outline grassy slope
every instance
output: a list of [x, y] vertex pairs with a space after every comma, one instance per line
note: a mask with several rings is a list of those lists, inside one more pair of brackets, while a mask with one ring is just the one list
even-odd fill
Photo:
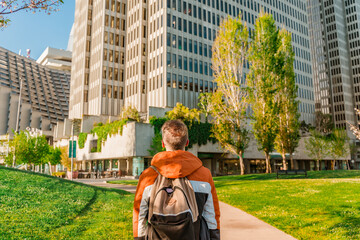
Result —
[[309, 179], [282, 179], [276, 180], [276, 175], [256, 175], [236, 176], [218, 177], [214, 178], [217, 191], [220, 200], [242, 209], [251, 214], [286, 232], [299, 239], [360, 239], [360, 178], [360, 171], [325, 171], [323, 172], [310, 172]]
[[0, 167], [0, 233], [1, 239], [78, 239], [132, 239], [132, 213], [131, 209], [133, 196], [122, 191], [116, 190], [111, 190], [89, 186], [51, 177], [9, 169]]

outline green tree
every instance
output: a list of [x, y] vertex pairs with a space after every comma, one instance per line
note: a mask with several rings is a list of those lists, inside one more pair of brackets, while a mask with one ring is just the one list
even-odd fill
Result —
[[200, 112], [196, 109], [190, 109], [182, 104], [181, 103], [177, 103], [175, 107], [170, 111], [166, 112], [166, 117], [171, 120], [178, 119], [183, 120], [181, 121], [191, 123], [196, 120], [199, 121], [200, 119]]
[[165, 151], [166, 149], [162, 147], [162, 134], [160, 132], [156, 132], [154, 137], [152, 139], [152, 144], [150, 145], [150, 149], [147, 150], [151, 156], [153, 156], [160, 152]]
[[14, 133], [14, 137], [12, 141], [11, 140], [9, 144], [11, 153], [8, 155], [7, 160], [8, 163], [12, 163], [11, 164], [14, 168], [16, 164], [24, 164], [28, 163], [27, 155], [28, 156], [29, 155], [28, 138], [27, 134], [25, 131], [21, 131], [18, 133]]
[[130, 106], [125, 107], [122, 111], [121, 115], [121, 119], [124, 120], [132, 120], [138, 122], [140, 122], [140, 116], [138, 110], [130, 105]]
[[315, 129], [322, 134], [325, 135], [331, 134], [332, 131], [334, 127], [334, 125], [331, 114], [325, 114], [320, 111], [316, 111], [315, 114], [315, 125], [316, 123]]
[[0, 2], [0, 29], [7, 26], [10, 22], [10, 20], [9, 15], [21, 11], [25, 11], [34, 13], [39, 12], [41, 11], [49, 14], [54, 11], [59, 11], [58, 7], [62, 4], [63, 4], [63, 0], [3, 0], [1, 1]]
[[334, 129], [332, 133], [329, 138], [329, 153], [332, 158], [333, 158], [331, 166], [332, 170], [334, 170], [335, 166], [335, 160], [341, 158], [347, 157], [350, 153], [349, 139], [345, 130], [341, 129]]
[[275, 139], [278, 134], [279, 94], [279, 75], [283, 70], [283, 65], [279, 64], [278, 50], [281, 45], [279, 33], [272, 15], [261, 12], [259, 17], [256, 21], [253, 37], [253, 41], [251, 42], [249, 51], [250, 71], [247, 82], [248, 84], [251, 102], [252, 114], [252, 122], [253, 132], [259, 146], [259, 149], [265, 153], [266, 165], [266, 173], [271, 173], [270, 158], [270, 152], [274, 151], [275, 145]]
[[27, 131], [21, 131], [18, 133], [14, 133], [14, 137], [9, 146], [11, 151], [6, 161], [8, 163], [12, 162], [10, 158], [14, 159], [12, 165], [14, 166], [17, 164], [26, 164], [26, 169], [28, 165], [33, 166], [37, 165], [41, 165], [46, 163], [45, 158], [49, 151], [49, 146], [45, 136], [33, 136]]
[[243, 159], [243, 154], [249, 143], [249, 132], [246, 128], [247, 122], [246, 110], [249, 105], [247, 92], [245, 88], [245, 80], [243, 68], [247, 58], [248, 46], [248, 28], [241, 22], [241, 18], [239, 17], [236, 19], [229, 18], [222, 23], [219, 30], [213, 46], [213, 58], [212, 58], [215, 80], [217, 84], [217, 91], [209, 98], [207, 103], [212, 117], [213, 129], [212, 127], [213, 135], [219, 142], [222, 147], [239, 157], [241, 175], [245, 174], [245, 167]]
[[49, 152], [49, 145], [48, 145], [46, 137], [42, 135], [43, 136], [29, 136], [28, 139], [28, 145], [29, 151], [28, 149], [27, 163], [30, 164], [37, 165], [41, 165], [41, 166], [46, 163], [47, 163], [46, 158]]
[[294, 64], [294, 54], [291, 42], [291, 34], [283, 28], [279, 33], [280, 43], [277, 54], [278, 63], [277, 64], [282, 67], [279, 72], [278, 78], [279, 86], [278, 97], [275, 99], [278, 99], [279, 112], [278, 117], [278, 132], [275, 141], [275, 149], [282, 155], [283, 163], [283, 169], [287, 171], [286, 157], [286, 153], [290, 153], [290, 158], [291, 168], [294, 169], [293, 154], [299, 142], [300, 138], [299, 129], [300, 127], [298, 107], [299, 102], [296, 100], [297, 96], [297, 91], [298, 89], [295, 80], [295, 76], [293, 64]]
[[52, 165], [56, 165], [61, 163], [61, 155], [62, 153], [59, 147], [54, 148], [50, 147], [49, 146], [49, 150], [48, 154], [44, 157], [46, 163], [47, 162], [49, 165], [50, 173], [52, 176]]
[[315, 160], [316, 160], [317, 168], [318, 172], [320, 169], [320, 162], [328, 153], [328, 143], [326, 137], [325, 137], [319, 132], [315, 130], [310, 130], [311, 136], [306, 139], [305, 140], [305, 147], [309, 156]]
[[199, 100], [198, 107], [201, 113], [205, 114], [205, 121], [208, 122], [208, 117], [211, 113], [209, 107], [209, 102], [211, 101], [212, 93], [201, 93], [199, 96]]
[[[69, 148], [67, 147], [60, 147], [61, 156], [61, 160], [60, 161], [62, 165], [66, 168], [69, 173], [71, 170], [71, 159], [68, 154], [69, 152]], [[75, 171], [77, 170], [77, 166], [75, 163], [73, 166], [73, 170]]]

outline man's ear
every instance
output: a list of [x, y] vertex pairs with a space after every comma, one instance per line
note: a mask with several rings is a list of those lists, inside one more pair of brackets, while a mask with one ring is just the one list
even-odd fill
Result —
[[188, 139], [185, 146], [186, 148], [189, 144], [189, 139]]
[[166, 148], [165, 147], [163, 140], [162, 141], [162, 148]]

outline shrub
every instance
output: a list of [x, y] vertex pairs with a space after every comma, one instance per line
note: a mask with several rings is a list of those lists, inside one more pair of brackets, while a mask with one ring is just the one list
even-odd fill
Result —
[[65, 172], [54, 172], [53, 171], [52, 176], [64, 178], [65, 176]]

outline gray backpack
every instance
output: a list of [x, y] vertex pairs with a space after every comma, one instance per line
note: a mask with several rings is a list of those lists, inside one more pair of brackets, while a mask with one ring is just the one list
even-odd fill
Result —
[[149, 240], [161, 239], [176, 240], [191, 240], [195, 239], [195, 231], [194, 224], [198, 219], [199, 214], [194, 191], [190, 182], [186, 177], [182, 178], [170, 179], [162, 176], [154, 166], [150, 166], [159, 174], [153, 185], [149, 203], [148, 222], [146, 237]]

